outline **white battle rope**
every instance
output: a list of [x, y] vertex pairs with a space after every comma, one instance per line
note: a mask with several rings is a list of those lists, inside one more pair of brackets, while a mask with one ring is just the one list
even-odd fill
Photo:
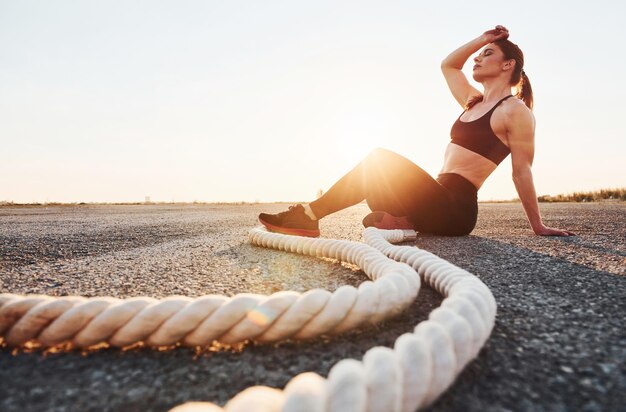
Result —
[[213, 342], [236, 343], [251, 339], [263, 343], [289, 338], [304, 339], [324, 334], [334, 334], [396, 315], [409, 306], [418, 294], [421, 278], [446, 297], [441, 306], [431, 313], [428, 320], [417, 325], [414, 332], [400, 336], [392, 349], [381, 347], [371, 348], [361, 361], [343, 359], [332, 368], [326, 380], [313, 372], [295, 376], [282, 391], [265, 387], [252, 387], [238, 394], [223, 409], [209, 403], [188, 403], [175, 408], [176, 412], [197, 410], [212, 411], [411, 411], [431, 404], [450, 384], [467, 363], [475, 357], [491, 332], [495, 321], [496, 303], [489, 289], [473, 275], [430, 253], [414, 247], [391, 245], [406, 239], [406, 230], [383, 231], [368, 227], [363, 234], [366, 243], [281, 235], [257, 227], [250, 232], [250, 243], [296, 253], [331, 258], [358, 265], [373, 281], [366, 281], [357, 288], [345, 285], [332, 293], [317, 288], [303, 294], [287, 291], [270, 295], [240, 294], [230, 298], [214, 295], [192, 298], [176, 296], [159, 300], [145, 297], [125, 299], [0, 294], [0, 338], [6, 345], [15, 346], [32, 343], [46, 347], [69, 342], [76, 347], [87, 347], [102, 343], [123, 347], [142, 342], [149, 346], [169, 346], [177, 343], [189, 346], [207, 346]]

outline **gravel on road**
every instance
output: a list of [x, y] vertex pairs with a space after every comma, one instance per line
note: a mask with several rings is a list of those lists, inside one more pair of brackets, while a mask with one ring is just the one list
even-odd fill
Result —
[[[468, 237], [419, 236], [415, 244], [475, 274], [491, 289], [499, 306], [495, 329], [477, 359], [468, 365], [453, 385], [429, 410], [436, 411], [626, 411], [626, 333], [623, 326], [626, 313], [626, 204], [607, 202], [579, 204], [541, 204], [545, 224], [575, 231], [576, 237], [560, 238], [534, 237], [519, 204], [480, 203], [477, 229]], [[244, 292], [268, 294], [282, 290], [305, 291], [314, 288], [336, 289], [345, 284], [356, 286], [367, 278], [357, 267], [328, 259], [319, 259], [251, 246], [246, 238], [249, 229], [258, 225], [256, 216], [262, 211], [277, 212], [286, 208], [286, 204], [257, 204], [249, 205], [165, 205], [0, 207], [0, 293], [129, 297], [220, 294], [230, 296]], [[410, 331], [441, 303], [442, 296], [424, 286], [413, 306], [394, 319], [337, 336], [264, 345], [250, 342], [234, 348], [155, 350], [143, 348], [132, 350], [105, 349], [87, 353], [77, 351], [54, 353], [0, 348], [0, 411], [164, 411], [185, 401], [200, 400], [222, 404], [249, 385], [283, 386], [297, 373], [313, 371], [325, 376], [334, 364], [344, 358], [360, 359], [369, 348], [379, 345], [392, 347], [397, 336]], [[359, 241], [367, 207], [363, 203], [321, 220], [322, 237]]]

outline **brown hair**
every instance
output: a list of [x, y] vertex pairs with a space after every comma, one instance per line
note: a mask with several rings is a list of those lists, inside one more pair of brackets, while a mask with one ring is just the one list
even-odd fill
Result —
[[[524, 101], [527, 107], [532, 110], [534, 104], [532, 87], [528, 78], [523, 68], [524, 64], [524, 57], [523, 53], [519, 47], [507, 39], [502, 39], [492, 42], [503, 52], [505, 61], [506, 60], [514, 59], [516, 63], [513, 70], [510, 83], [511, 86], [516, 86], [517, 90], [516, 97]], [[466, 110], [470, 109], [475, 105], [483, 100], [483, 96], [481, 95], [471, 97], [466, 104]]]

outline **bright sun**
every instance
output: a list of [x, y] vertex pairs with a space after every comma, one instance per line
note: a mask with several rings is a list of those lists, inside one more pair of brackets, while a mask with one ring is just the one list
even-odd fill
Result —
[[343, 116], [340, 120], [337, 132], [337, 149], [342, 159], [352, 165], [358, 162], [374, 148], [384, 146], [388, 136], [388, 119], [383, 112], [363, 111], [353, 111]]

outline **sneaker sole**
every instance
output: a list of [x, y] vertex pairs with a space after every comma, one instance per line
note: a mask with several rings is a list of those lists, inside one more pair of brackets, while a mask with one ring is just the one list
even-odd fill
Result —
[[259, 217], [259, 222], [265, 226], [270, 232], [281, 233], [281, 234], [298, 236], [311, 237], [320, 237], [320, 230], [313, 230], [293, 228], [287, 228], [275, 226], [269, 223], [264, 221]]

